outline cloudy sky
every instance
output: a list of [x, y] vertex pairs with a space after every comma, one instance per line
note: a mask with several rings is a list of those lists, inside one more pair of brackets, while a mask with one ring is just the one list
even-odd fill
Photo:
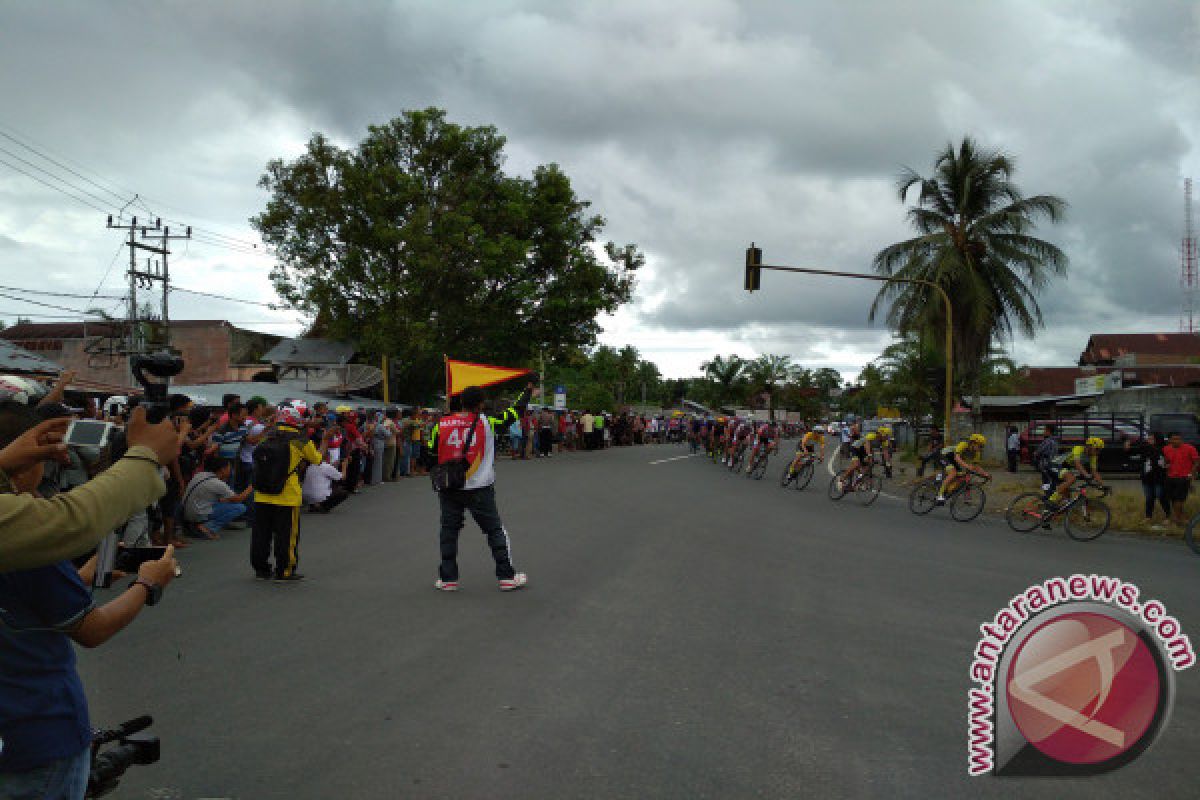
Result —
[[[908, 234], [893, 184], [901, 165], [928, 172], [935, 151], [966, 134], [1017, 156], [1019, 184], [1029, 193], [1056, 193], [1070, 202], [1069, 222], [1042, 232], [1069, 252], [1072, 273], [1041, 298], [1048, 325], [1036, 340], [1011, 342], [1016, 359], [1031, 364], [1071, 363], [1092, 331], [1177, 331], [1183, 178], [1200, 174], [1200, 3], [1183, 0], [1069, 0], [1013, 2], [723, 2], [719, 0], [567, 2], [53, 2], [0, 4], [0, 286], [0, 318], [11, 323], [18, 311], [40, 321], [98, 306], [120, 312], [125, 258], [119, 233], [105, 229], [106, 212], [148, 213], [197, 226], [197, 240], [176, 249], [171, 275], [181, 287], [269, 303], [269, 255], [248, 248], [257, 239], [245, 221], [265, 203], [255, 182], [268, 158], [298, 154], [314, 130], [350, 146], [373, 124], [408, 109], [439, 106], [462, 124], [495, 124], [508, 138], [508, 170], [527, 174], [537, 163], [558, 162], [609, 223], [606, 236], [641, 246], [648, 255], [636, 302], [606, 322], [605, 342], [636, 345], [669, 375], [687, 376], [714, 353], [788, 353], [807, 366], [833, 366], [851, 377], [888, 342], [887, 330], [866, 321], [873, 285], [767, 273], [762, 294], [741, 292], [743, 249], [755, 239], [770, 261], [866, 272], [875, 250]], [[175, 293], [172, 317], [221, 318], [282, 334], [299, 330], [300, 317], [260, 306]], [[87, 295], [79, 298], [21, 294], [10, 287]]]

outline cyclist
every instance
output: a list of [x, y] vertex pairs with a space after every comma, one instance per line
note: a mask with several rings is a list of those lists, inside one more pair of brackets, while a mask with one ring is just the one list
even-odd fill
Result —
[[732, 466], [748, 445], [753, 431], [753, 427], [749, 420], [740, 420], [734, 430], [729, 451], [729, 460], [728, 465]]
[[939, 455], [940, 465], [946, 472], [935, 503], [940, 506], [945, 504], [945, 498], [958, 484], [965, 475], [973, 473], [989, 479], [991, 475], [981, 468], [974, 466], [971, 461], [979, 457], [986, 443], [986, 437], [977, 432], [957, 444], [943, 448]]
[[725, 435], [726, 423], [726, 418], [719, 415], [710, 427], [708, 435], [708, 452], [715, 458], [720, 449], [723, 440]]
[[802, 437], [798, 444], [795, 456], [788, 470], [788, 479], [793, 478], [800, 468], [805, 460], [810, 460], [815, 458], [823, 463], [825, 452], [825, 432], [818, 426], [812, 426]]
[[892, 429], [888, 426], [881, 426], [876, 432], [878, 436], [878, 449], [886, 478], [892, 478], [892, 451], [894, 446], [894, 442]]
[[750, 470], [755, 462], [760, 447], [765, 448], [767, 454], [769, 455], [775, 452], [777, 448], [775, 443], [776, 433], [775, 424], [772, 422], [765, 422], [757, 428], [755, 433], [747, 471]]
[[[853, 439], [849, 445], [851, 457], [850, 466], [839, 475], [839, 487], [844, 488], [855, 472], [862, 472], [863, 468], [871, 464], [878, 437], [876, 433], [871, 432], [864, 435], [860, 435]], [[857, 431], [857, 425], [852, 430]]]
[[1050, 495], [1049, 504], [1056, 509], [1069, 495], [1070, 488], [1078, 478], [1092, 481], [1103, 487], [1103, 482], [1098, 471], [1098, 457], [1105, 444], [1100, 437], [1090, 437], [1081, 445], [1075, 446], [1067, 453], [1055, 459], [1055, 464], [1059, 468], [1058, 477], [1059, 482], [1056, 491]]

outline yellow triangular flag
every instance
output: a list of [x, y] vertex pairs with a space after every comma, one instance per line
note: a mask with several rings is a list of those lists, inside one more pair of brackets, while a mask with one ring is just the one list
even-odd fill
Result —
[[528, 374], [532, 370], [524, 369], [503, 367], [453, 360], [446, 358], [446, 382], [448, 395], [454, 395], [459, 393], [469, 386], [485, 387]]

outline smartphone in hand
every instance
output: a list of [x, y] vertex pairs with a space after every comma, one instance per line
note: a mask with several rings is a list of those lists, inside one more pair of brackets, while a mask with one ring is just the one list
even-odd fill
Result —
[[113, 427], [112, 423], [94, 420], [77, 419], [71, 422], [64, 438], [64, 443], [70, 446], [79, 446], [102, 447], [107, 444]]

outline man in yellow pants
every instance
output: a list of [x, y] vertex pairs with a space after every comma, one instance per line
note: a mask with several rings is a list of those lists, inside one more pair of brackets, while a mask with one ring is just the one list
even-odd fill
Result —
[[[256, 512], [252, 531], [251, 562], [258, 579], [286, 583], [300, 581], [305, 577], [296, 571], [298, 559], [299, 514], [303, 499], [299, 473], [305, 464], [321, 465], [328, 447], [328, 430], [324, 436], [319, 451], [300, 431], [304, 424], [303, 414], [292, 405], [282, 405], [276, 417], [276, 426], [256, 448], [254, 455], [254, 479]], [[269, 559], [273, 549], [275, 562], [273, 570]]]

